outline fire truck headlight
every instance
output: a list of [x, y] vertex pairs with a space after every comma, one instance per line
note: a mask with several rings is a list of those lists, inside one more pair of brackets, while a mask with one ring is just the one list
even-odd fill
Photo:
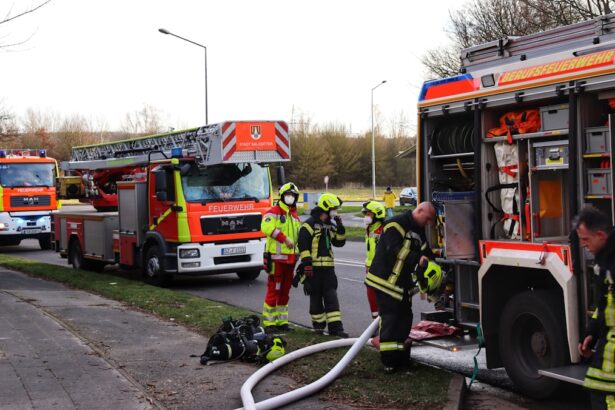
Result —
[[195, 249], [181, 249], [180, 252], [179, 257], [182, 258], [196, 258], [200, 257], [200, 253], [199, 249], [193, 248]]
[[8, 230], [8, 224], [0, 222], [0, 230]]

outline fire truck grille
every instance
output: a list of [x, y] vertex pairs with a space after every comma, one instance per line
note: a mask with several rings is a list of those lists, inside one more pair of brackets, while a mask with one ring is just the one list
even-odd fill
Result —
[[49, 206], [51, 202], [51, 197], [48, 195], [41, 195], [39, 196], [12, 196], [10, 199], [10, 203], [11, 207], [21, 207], [44, 206]]
[[261, 221], [261, 215], [249, 214], [247, 215], [241, 215], [218, 217], [205, 217], [201, 218], [202, 231], [204, 235], [210, 235], [247, 232], [256, 232], [260, 231]]

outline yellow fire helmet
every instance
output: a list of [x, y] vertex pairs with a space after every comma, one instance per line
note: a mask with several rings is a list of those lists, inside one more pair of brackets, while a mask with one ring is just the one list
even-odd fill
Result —
[[285, 350], [284, 345], [282, 341], [279, 337], [275, 337], [274, 339], [273, 337], [273, 345], [269, 351], [266, 356], [266, 359], [270, 362], [271, 362], [281, 357], [285, 354]]
[[298, 197], [300, 193], [300, 192], [296, 185], [292, 182], [288, 182], [280, 187], [279, 191], [279, 195], [281, 199], [285, 193], [290, 193]]
[[340, 207], [342, 203], [341, 199], [335, 195], [330, 193], [323, 193], [320, 197], [318, 201], [317, 206], [326, 212], [330, 211], [332, 209], [336, 209]]
[[419, 291], [422, 293], [429, 293], [437, 291], [440, 287], [443, 278], [442, 271], [441, 267], [436, 263], [430, 260], [423, 274], [424, 278], [428, 281], [423, 281], [419, 280], [418, 283]]
[[384, 219], [385, 217], [386, 212], [385, 208], [380, 202], [371, 200], [363, 204], [362, 213], [365, 214], [368, 212], [372, 212], [375, 216], [376, 219]]

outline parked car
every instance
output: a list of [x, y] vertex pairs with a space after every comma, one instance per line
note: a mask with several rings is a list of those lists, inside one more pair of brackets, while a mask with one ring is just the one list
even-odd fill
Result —
[[403, 189], [402, 190], [400, 194], [400, 205], [402, 206], [407, 205], [411, 205], [416, 206], [417, 204], [417, 188], [415, 187], [407, 187]]

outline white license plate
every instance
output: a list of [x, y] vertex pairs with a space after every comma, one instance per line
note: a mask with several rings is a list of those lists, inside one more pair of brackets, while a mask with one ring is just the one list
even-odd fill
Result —
[[39, 228], [35, 229], [22, 229], [22, 233], [25, 234], [33, 234], [40, 233], [41, 231], [41, 229]]
[[242, 254], [246, 253], [246, 249], [245, 245], [240, 247], [226, 248], [222, 248], [222, 255], [224, 256]]

